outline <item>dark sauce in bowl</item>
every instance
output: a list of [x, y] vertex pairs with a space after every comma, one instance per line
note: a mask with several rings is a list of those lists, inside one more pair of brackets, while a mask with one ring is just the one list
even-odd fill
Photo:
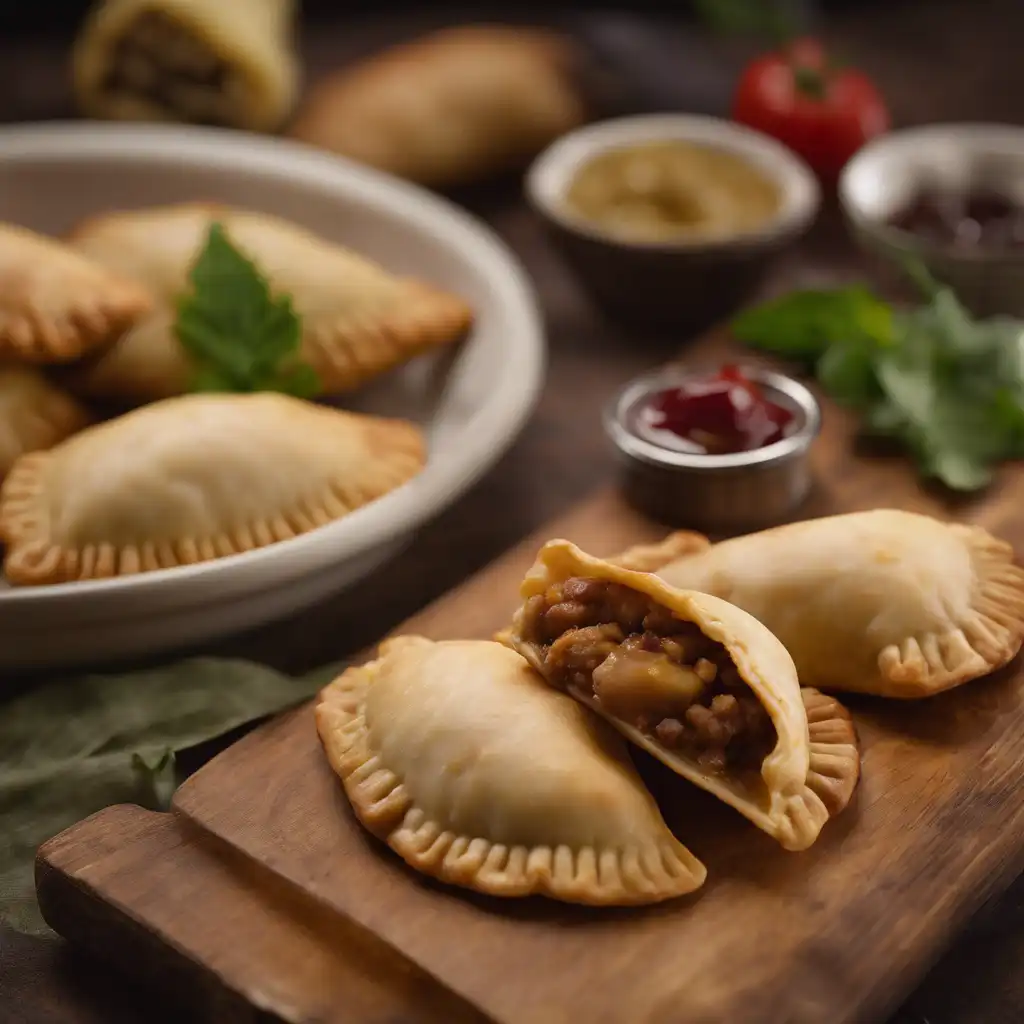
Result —
[[1009, 195], [989, 188], [975, 187], [962, 192], [931, 187], [920, 191], [888, 220], [889, 226], [912, 234], [929, 244], [942, 249], [962, 251], [973, 250], [995, 253], [1024, 252], [1024, 204]]

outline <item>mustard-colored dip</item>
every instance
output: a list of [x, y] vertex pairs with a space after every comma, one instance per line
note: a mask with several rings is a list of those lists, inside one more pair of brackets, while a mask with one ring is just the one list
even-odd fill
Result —
[[777, 184], [745, 158], [721, 148], [679, 141], [660, 141], [609, 150], [591, 159], [579, 170], [568, 189], [564, 200], [570, 212], [623, 239], [646, 241], [721, 238], [756, 230], [778, 213], [782, 194]]

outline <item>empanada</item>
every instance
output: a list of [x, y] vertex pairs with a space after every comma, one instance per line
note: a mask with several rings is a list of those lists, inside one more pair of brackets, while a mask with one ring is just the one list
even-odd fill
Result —
[[433, 188], [467, 183], [525, 162], [551, 142], [586, 119], [585, 105], [573, 80], [575, 55], [568, 40], [548, 30], [483, 25], [449, 28], [392, 49], [332, 75], [315, 85], [299, 111], [290, 133], [304, 141]]
[[0, 224], [0, 360], [14, 359], [36, 363], [66, 362], [107, 343], [152, 308], [152, 299], [147, 289], [138, 283], [96, 263], [58, 241], [11, 224]]
[[191, 367], [188, 355], [173, 333], [173, 301], [187, 288], [187, 276], [214, 220], [220, 222], [233, 243], [245, 252], [269, 279], [273, 290], [290, 294], [303, 322], [302, 358], [316, 369], [324, 393], [347, 391], [419, 354], [459, 339], [472, 323], [472, 311], [462, 299], [414, 279], [395, 277], [378, 265], [280, 218], [208, 203], [188, 203], [98, 216], [81, 223], [71, 234], [72, 245], [102, 265], [142, 281], [160, 297], [164, 307], [122, 338], [109, 353], [89, 366], [70, 382], [75, 389], [94, 396], [144, 401], [180, 394], [189, 386]]
[[417, 870], [440, 880], [497, 896], [544, 895], [573, 903], [614, 905], [649, 904], [694, 891], [705, 882], [704, 866], [673, 836], [630, 762], [623, 743], [613, 730], [567, 697], [547, 687], [518, 654], [490, 641], [435, 641], [406, 635], [382, 643], [378, 660], [348, 670], [322, 691], [315, 717], [323, 745], [359, 820]]
[[28, 366], [0, 365], [0, 482], [7, 475], [17, 458], [28, 452], [48, 449], [87, 426], [91, 419], [90, 413], [72, 397], [53, 384], [37, 369]]
[[588, 555], [566, 540], [549, 541], [520, 588], [524, 603], [501, 640], [520, 652], [550, 682], [609, 719], [623, 734], [683, 776], [730, 804], [791, 851], [810, 847], [828, 818], [847, 804], [859, 776], [859, 757], [849, 716], [834, 709], [811, 745], [807, 715], [794, 663], [781, 643], [753, 616], [713, 596], [675, 589], [654, 575], [630, 571]]
[[76, 97], [83, 112], [94, 117], [127, 120], [196, 122], [259, 131], [276, 130], [292, 110], [298, 87], [298, 63], [292, 47], [293, 0], [100, 0], [87, 18], [73, 49], [73, 75]]
[[340, 411], [274, 393], [250, 394], [200, 394], [165, 400], [87, 429], [49, 451], [26, 455], [17, 461], [0, 490], [0, 535], [7, 543], [4, 569], [11, 584], [41, 584], [116, 576], [191, 564], [243, 552], [300, 535], [338, 518], [402, 485], [424, 465], [424, 439], [414, 424]]
[[724, 541], [690, 557], [678, 558], [680, 550], [694, 544], [669, 538], [659, 568], [655, 547], [644, 550], [648, 566], [672, 585], [712, 593], [750, 612], [779, 637], [795, 660], [802, 683], [828, 690], [861, 692], [896, 698], [922, 698], [990, 673], [1016, 656], [1024, 636], [1024, 570], [1015, 565], [1012, 547], [979, 527], [945, 522], [923, 515], [898, 510], [878, 509], [804, 521]]

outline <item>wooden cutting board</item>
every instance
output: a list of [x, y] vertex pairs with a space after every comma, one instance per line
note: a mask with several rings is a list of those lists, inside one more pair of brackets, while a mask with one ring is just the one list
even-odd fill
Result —
[[[933, 962], [966, 917], [1024, 867], [1024, 680], [1017, 662], [995, 676], [920, 703], [851, 700], [863, 748], [863, 778], [854, 802], [805, 853], [787, 853], [734, 812], [638, 753], [638, 766], [680, 837], [709, 868], [705, 888], [691, 897], [645, 910], [592, 911], [545, 901], [483, 899], [424, 880], [361, 830], [322, 754], [308, 705], [243, 738], [185, 782], [166, 816], [123, 806], [102, 811], [50, 841], [39, 853], [37, 880], [42, 911], [55, 929], [191, 1003], [193, 1012], [219, 1021], [280, 1019], [298, 1022], [492, 1021], [507, 1024], [814, 1024], [884, 1020]], [[865, 460], [852, 453], [852, 422], [829, 406], [814, 455], [819, 484], [802, 516], [889, 505], [974, 521], [1024, 548], [1024, 474], [1011, 468], [988, 495], [952, 509], [920, 490], [904, 460]], [[600, 556], [665, 533], [629, 510], [615, 493], [602, 493], [543, 530], [401, 627], [436, 638], [485, 637], [505, 624], [516, 603], [517, 585], [543, 540], [562, 535]]]

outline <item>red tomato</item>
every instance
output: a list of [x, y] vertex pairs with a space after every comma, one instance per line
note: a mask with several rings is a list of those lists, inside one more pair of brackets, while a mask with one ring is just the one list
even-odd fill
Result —
[[865, 142], [887, 131], [890, 125], [890, 116], [882, 96], [869, 78], [856, 69], [831, 65], [821, 43], [811, 39], [799, 39], [782, 51], [764, 55], [749, 64], [741, 77], [733, 103], [733, 118], [738, 122], [773, 136], [803, 157], [826, 183], [834, 181], [847, 161]]

